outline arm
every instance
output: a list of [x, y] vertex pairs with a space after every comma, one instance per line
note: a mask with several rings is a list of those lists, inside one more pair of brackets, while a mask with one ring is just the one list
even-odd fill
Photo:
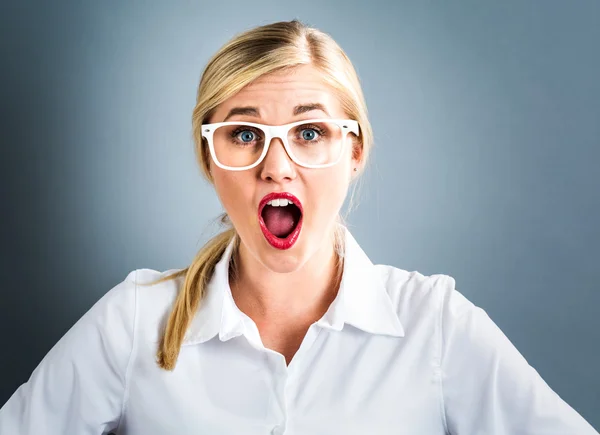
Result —
[[124, 281], [113, 288], [94, 305], [59, 341], [42, 360], [26, 383], [20, 386], [0, 411], [0, 434], [41, 435], [62, 435], [66, 434], [89, 435], [106, 434], [118, 427], [122, 410], [127, 381], [127, 372], [133, 347], [136, 301], [135, 272], [131, 272]]
[[596, 431], [571, 407], [554, 392], [481, 308], [476, 307], [454, 288], [454, 280], [445, 291], [441, 309], [441, 331], [442, 347], [441, 364], [442, 388], [448, 431], [454, 435], [472, 434], [503, 435], [521, 434], [526, 435], [599, 435]]

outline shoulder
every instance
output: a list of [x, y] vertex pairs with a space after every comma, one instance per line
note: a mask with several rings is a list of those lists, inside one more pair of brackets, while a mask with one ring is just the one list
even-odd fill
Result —
[[130, 271], [125, 277], [106, 292], [93, 306], [79, 322], [93, 322], [107, 333], [120, 330], [119, 334], [136, 329], [146, 329], [155, 330], [155, 334], [159, 334], [157, 327], [162, 319], [169, 312], [185, 277], [178, 277], [155, 283], [162, 278], [168, 278], [182, 269], [171, 269], [163, 271], [143, 268]]
[[136, 318], [135, 322], [139, 337], [144, 341], [159, 342], [159, 334], [168, 318], [180, 289], [183, 286], [185, 275], [179, 274], [184, 269], [170, 269], [162, 271], [146, 268], [142, 268], [131, 271], [125, 281], [131, 280], [135, 293], [136, 305], [135, 303]]
[[[132, 270], [126, 275], [124, 279], [117, 283], [111, 288], [107, 292], [96, 304], [96, 306], [110, 307], [116, 309], [120, 306], [126, 305], [130, 302], [138, 303], [143, 302], [151, 304], [162, 304], [171, 302], [175, 297], [180, 286], [183, 278], [174, 275], [182, 269], [171, 269], [163, 271], [158, 271], [151, 269], [144, 268]], [[166, 280], [157, 283], [161, 278]], [[172, 276], [175, 278], [169, 279], [165, 279]]]
[[439, 274], [425, 275], [417, 271], [409, 271], [389, 265], [374, 265], [376, 272], [387, 292], [391, 302], [398, 315], [399, 319], [404, 326], [429, 321], [434, 325], [438, 325], [446, 315], [459, 316], [461, 312], [476, 308], [473, 304], [456, 289], [455, 279], [451, 275]]

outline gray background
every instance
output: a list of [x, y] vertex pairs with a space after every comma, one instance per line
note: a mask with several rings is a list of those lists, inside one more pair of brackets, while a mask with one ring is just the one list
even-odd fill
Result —
[[546, 381], [593, 425], [600, 429], [600, 334], [598, 272], [600, 236], [600, 184], [598, 180], [600, 152], [600, 1], [325, 2], [304, 0], [285, 5], [278, 1], [174, 2], [12, 2], [0, 5], [1, 253], [0, 329], [4, 332], [0, 363], [0, 405], [28, 376], [49, 349], [94, 302], [135, 268], [165, 269], [185, 266], [218, 226], [209, 223], [221, 212], [219, 202], [196, 168], [192, 147], [190, 120], [199, 75], [209, 56], [237, 31], [273, 21], [299, 18], [332, 34], [352, 58], [363, 82], [377, 143], [358, 209], [350, 216], [351, 230], [373, 260], [426, 274], [445, 273], [455, 276], [458, 290], [485, 309]]

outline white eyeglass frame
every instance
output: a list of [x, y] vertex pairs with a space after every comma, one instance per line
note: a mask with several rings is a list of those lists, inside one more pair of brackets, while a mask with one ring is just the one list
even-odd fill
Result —
[[[325, 168], [330, 167], [338, 163], [343, 155], [343, 148], [335, 162], [324, 164], [312, 165], [301, 163], [294, 155], [288, 143], [288, 134], [290, 129], [296, 126], [308, 123], [327, 122], [336, 124], [342, 131], [342, 148], [345, 144], [347, 134], [351, 132], [358, 136], [359, 132], [359, 128], [358, 121], [347, 119], [336, 119], [321, 118], [313, 119], [303, 120], [287, 124], [275, 126], [249, 122], [236, 121], [202, 124], [201, 129], [202, 137], [207, 139], [208, 144], [211, 156], [215, 164], [220, 168], [233, 171], [240, 171], [250, 169], [259, 165], [264, 159], [270, 146], [272, 139], [279, 138], [282, 142], [287, 153], [291, 160], [300, 166], [313, 169]], [[218, 161], [214, 147], [213, 138], [214, 131], [219, 127], [229, 125], [240, 125], [254, 127], [262, 130], [265, 134], [265, 143], [262, 153], [256, 162], [250, 165], [242, 167], [234, 167], [223, 165]]]

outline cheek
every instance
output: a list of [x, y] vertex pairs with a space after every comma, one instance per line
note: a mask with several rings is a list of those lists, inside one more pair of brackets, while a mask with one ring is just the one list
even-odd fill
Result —
[[245, 203], [248, 194], [245, 192], [245, 188], [247, 189], [248, 183], [239, 179], [238, 174], [227, 171], [220, 172], [214, 173], [214, 177], [215, 189], [226, 212], [231, 216], [235, 216], [237, 211], [242, 208]]
[[337, 213], [343, 204], [347, 192], [349, 179], [345, 169], [341, 164], [333, 170], [316, 179], [312, 191], [318, 207], [324, 214], [329, 215]]

